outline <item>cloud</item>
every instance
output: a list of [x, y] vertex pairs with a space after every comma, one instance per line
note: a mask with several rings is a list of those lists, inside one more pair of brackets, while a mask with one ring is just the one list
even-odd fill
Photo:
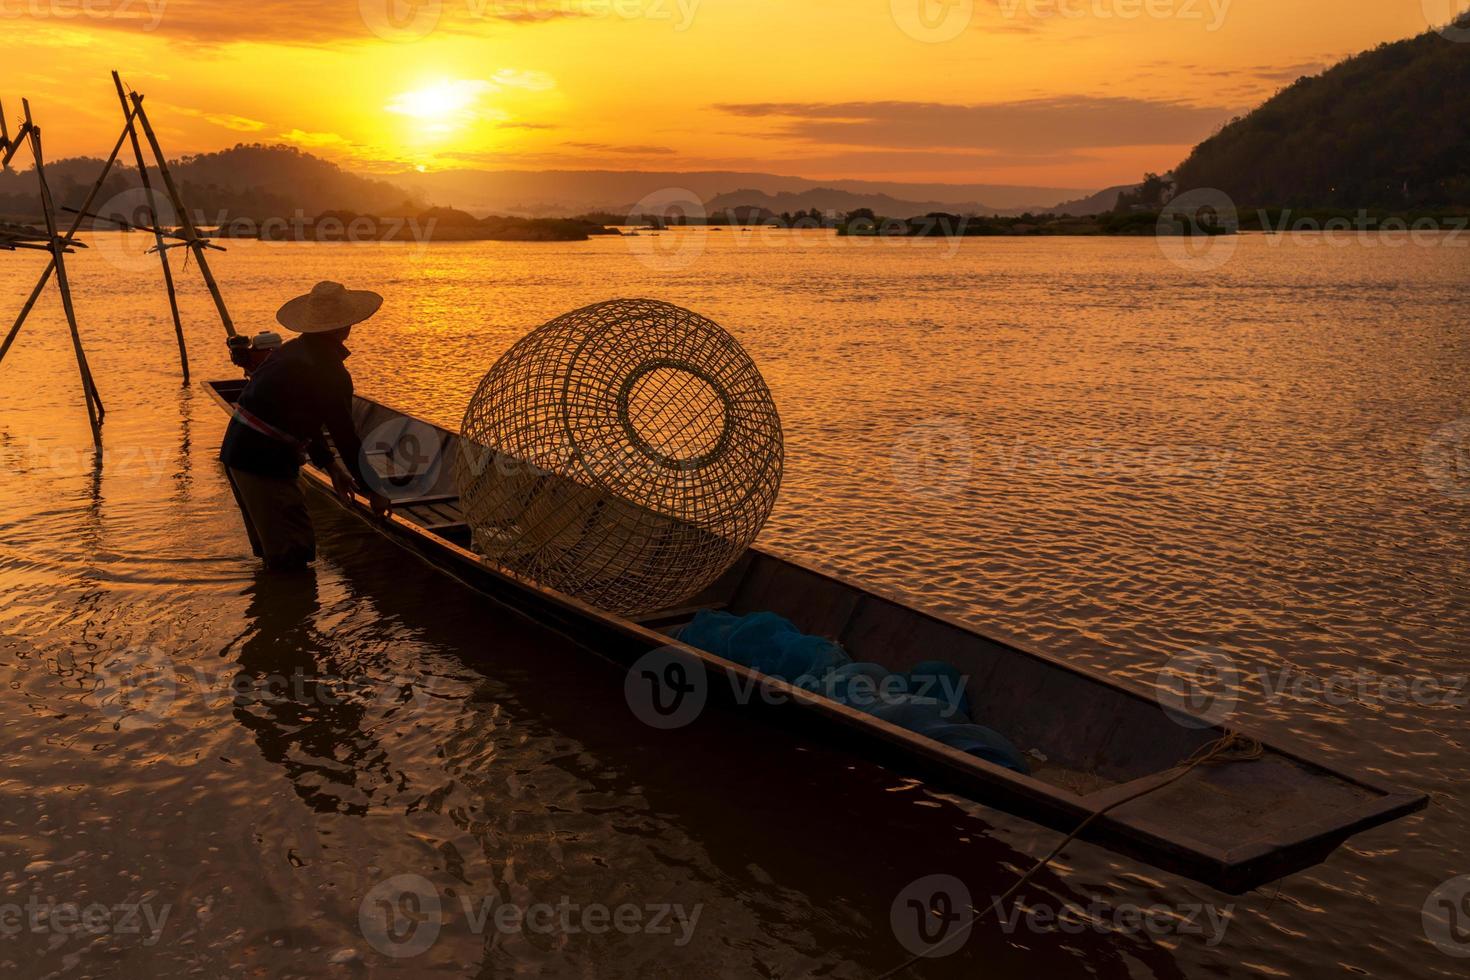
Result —
[[480, 34], [497, 25], [524, 26], [589, 16], [587, 11], [557, 6], [547, 10], [546, 0], [253, 0], [246, 6], [214, 0], [137, 0], [138, 15], [132, 18], [115, 16], [88, 18], [87, 27], [114, 29], [141, 35], [148, 33], [196, 45], [213, 47], [245, 42], [308, 46], [361, 42], [408, 41], [431, 33]]
[[297, 145], [310, 148], [346, 148], [352, 146], [350, 141], [338, 134], [327, 132], [312, 132], [293, 129], [279, 134], [278, 138]]
[[542, 92], [556, 89], [556, 81], [550, 74], [540, 71], [512, 69], [507, 68], [497, 71], [492, 77], [491, 82], [500, 88], [511, 89], [521, 89], [534, 92]]
[[258, 132], [266, 128], [267, 123], [247, 117], [226, 113], [211, 112], [188, 107], [176, 106], [167, 106], [170, 112], [203, 119], [211, 123], [236, 132]]
[[572, 148], [592, 152], [611, 154], [639, 156], [676, 154], [678, 151], [671, 147], [652, 145], [623, 145], [589, 142], [568, 142], [562, 145]]
[[1118, 97], [1069, 96], [977, 105], [894, 101], [838, 103], [761, 103], [716, 105], [717, 109], [746, 119], [773, 120], [776, 128], [760, 135], [829, 145], [898, 149], [961, 149], [1040, 154], [1090, 148], [1194, 144], [1238, 112], [1221, 106], [1197, 106], [1179, 102]]

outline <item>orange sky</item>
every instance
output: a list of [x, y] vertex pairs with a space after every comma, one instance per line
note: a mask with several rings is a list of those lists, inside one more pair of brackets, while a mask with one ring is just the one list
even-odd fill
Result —
[[289, 142], [362, 170], [476, 168], [745, 169], [821, 178], [847, 177], [1099, 187], [1135, 179], [1144, 169], [1167, 169], [1224, 120], [1268, 96], [1285, 82], [1353, 52], [1421, 32], [1470, 0], [244, 0], [0, 0], [5, 56], [0, 91], [12, 120], [26, 94], [47, 135], [49, 157], [105, 153], [121, 120], [107, 71], [115, 67], [148, 99], [151, 116], [169, 154], [222, 148], [241, 141]]

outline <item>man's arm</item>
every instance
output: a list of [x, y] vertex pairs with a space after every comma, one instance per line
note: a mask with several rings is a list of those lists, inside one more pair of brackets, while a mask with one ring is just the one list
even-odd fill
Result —
[[307, 442], [307, 454], [313, 465], [324, 471], [329, 469], [334, 458], [324, 439], [322, 432], [320, 430]]
[[[362, 445], [351, 416], [352, 395], [350, 386], [345, 393], [345, 397], [330, 397], [325, 413], [325, 429], [330, 436], [347, 471], [366, 494], [374, 486], [364, 479], [362, 467]], [[322, 451], [327, 451], [319, 433], [313, 444], [322, 443]]]

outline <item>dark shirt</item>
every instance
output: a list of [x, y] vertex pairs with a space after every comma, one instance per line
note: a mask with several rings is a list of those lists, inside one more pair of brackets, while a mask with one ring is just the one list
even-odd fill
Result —
[[[325, 469], [333, 457], [323, 438], [324, 426], [351, 474], [361, 487], [367, 487], [360, 470], [361, 444], [352, 419], [353, 379], [343, 363], [349, 352], [339, 340], [321, 335], [304, 335], [286, 343], [255, 372], [239, 397], [239, 405], [262, 421], [307, 445], [307, 453], [314, 465]], [[294, 478], [299, 472], [300, 457], [296, 447], [255, 430], [237, 418], [230, 420], [219, 456], [228, 467], [267, 477]]]

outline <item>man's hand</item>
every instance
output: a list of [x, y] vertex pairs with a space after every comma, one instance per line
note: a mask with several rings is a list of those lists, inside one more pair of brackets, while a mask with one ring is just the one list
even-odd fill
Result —
[[343, 503], [350, 505], [353, 500], [353, 495], [357, 488], [356, 482], [341, 461], [337, 459], [330, 464], [327, 471], [336, 494]]
[[386, 518], [390, 513], [392, 502], [388, 497], [371, 490], [368, 494], [369, 506], [374, 516], [381, 518]]

